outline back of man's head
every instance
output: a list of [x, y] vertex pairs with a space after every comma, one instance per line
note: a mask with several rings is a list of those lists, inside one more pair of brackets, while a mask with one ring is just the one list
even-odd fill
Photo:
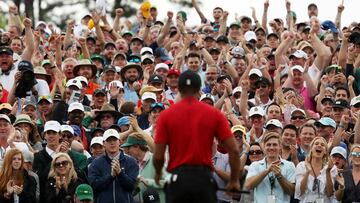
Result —
[[201, 80], [200, 76], [196, 73], [190, 70], [187, 70], [180, 75], [178, 83], [179, 92], [183, 95], [188, 95], [188, 96], [197, 94], [199, 91], [201, 87]]

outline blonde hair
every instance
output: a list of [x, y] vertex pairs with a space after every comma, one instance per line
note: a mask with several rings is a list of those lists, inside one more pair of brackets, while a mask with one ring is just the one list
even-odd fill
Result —
[[325, 150], [326, 148], [324, 155], [322, 159], [322, 167], [327, 164], [328, 158], [328, 149], [327, 140], [326, 142], [325, 138], [321, 137], [315, 137], [312, 141], [310, 145], [310, 151], [308, 157], [308, 159], [310, 162], [311, 163], [313, 153], [312, 152], [312, 148], [314, 144], [317, 140], [320, 140], [324, 142], [325, 144]]
[[67, 184], [69, 185], [72, 179], [73, 180], [77, 180], [77, 174], [74, 167], [73, 162], [69, 155], [65, 153], [57, 153], [53, 159], [51, 163], [51, 166], [50, 171], [48, 176], [50, 179], [50, 177], [54, 178], [58, 175], [57, 174], [55, 170], [55, 164], [57, 159], [61, 157], [65, 157], [69, 163], [67, 164], [70, 166], [70, 170], [66, 175]]
[[360, 150], [360, 144], [353, 144], [351, 148], [350, 153], [354, 151], [353, 150], [356, 148], [359, 148]]

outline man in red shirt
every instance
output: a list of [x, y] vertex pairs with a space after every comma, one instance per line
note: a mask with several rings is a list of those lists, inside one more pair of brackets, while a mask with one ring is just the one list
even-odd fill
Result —
[[216, 183], [212, 176], [213, 167], [212, 160], [212, 147], [214, 138], [222, 142], [229, 154], [229, 160], [231, 168], [231, 176], [226, 191], [239, 190], [239, 151], [234, 137], [231, 132], [227, 121], [220, 111], [206, 104], [201, 103], [197, 99], [201, 85], [201, 80], [198, 74], [189, 70], [181, 74], [179, 78], [178, 87], [182, 100], [161, 113], [156, 127], [155, 142], [155, 150], [153, 162], [156, 170], [155, 180], [158, 182], [161, 175], [161, 170], [164, 163], [164, 154], [167, 145], [169, 148], [169, 161], [167, 170], [173, 174], [166, 188], [166, 196], [167, 202], [175, 203], [192, 202], [199, 202], [216, 203], [216, 192], [217, 188]]

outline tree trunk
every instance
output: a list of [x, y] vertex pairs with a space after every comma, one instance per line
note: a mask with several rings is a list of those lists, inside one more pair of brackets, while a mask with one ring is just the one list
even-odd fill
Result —
[[41, 6], [42, 2], [42, 0], [38, 0], [38, 10], [39, 8], [38, 13], [38, 19], [39, 21], [44, 20], [44, 18], [43, 13], [44, 15], [43, 10]]
[[34, 5], [33, 7], [34, 0], [25, 0], [25, 11], [26, 17], [30, 18], [30, 19], [34, 20]]
[[120, 7], [121, 7], [121, 4], [122, 0], [115, 0], [114, 3], [113, 9], [111, 13], [111, 16], [114, 17], [115, 15], [115, 10]]

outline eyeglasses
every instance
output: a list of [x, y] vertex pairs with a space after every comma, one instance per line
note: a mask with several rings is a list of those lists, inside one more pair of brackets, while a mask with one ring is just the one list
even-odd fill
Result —
[[360, 152], [351, 152], [351, 155], [354, 157], [358, 157], [359, 159], [360, 155]]
[[56, 162], [54, 165], [55, 168], [67, 167], [66, 166], [70, 163], [66, 160], [61, 162]]
[[140, 61], [140, 59], [138, 58], [131, 58], [131, 60], [130, 58], [128, 62], [135, 63], [139, 63]]
[[293, 116], [292, 115], [291, 120], [302, 120], [306, 118], [303, 116]]
[[259, 155], [264, 153], [260, 150], [250, 150], [248, 154], [251, 155]]

